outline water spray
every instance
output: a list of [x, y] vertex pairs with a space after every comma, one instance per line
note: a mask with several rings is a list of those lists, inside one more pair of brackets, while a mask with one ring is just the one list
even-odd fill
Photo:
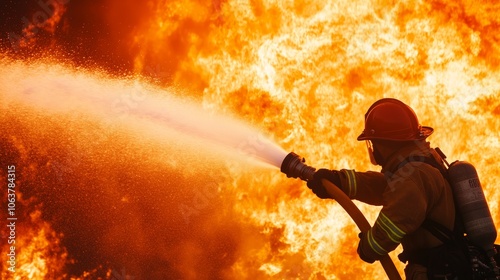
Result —
[[[338, 187], [328, 180], [323, 179], [322, 182], [328, 194], [341, 205], [344, 209], [351, 217], [362, 232], [368, 231], [371, 227], [371, 226], [362, 213], [346, 194]], [[316, 168], [309, 166], [305, 164], [305, 158], [302, 157], [291, 151], [284, 159], [279, 170], [289, 178], [298, 178], [304, 181], [308, 181], [312, 179], [316, 171]], [[389, 255], [385, 255], [380, 261], [387, 275], [390, 280], [400, 280], [402, 279], [392, 260]]]

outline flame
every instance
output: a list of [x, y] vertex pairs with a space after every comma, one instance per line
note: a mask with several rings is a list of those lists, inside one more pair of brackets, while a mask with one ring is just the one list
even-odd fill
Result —
[[[123, 64], [132, 66], [112, 75], [83, 74], [104, 84], [115, 84], [114, 76], [128, 70], [153, 79], [131, 78], [140, 85], [166, 85], [181, 89], [176, 93], [198, 101], [209, 113], [234, 115], [266, 133], [286, 150], [300, 153], [312, 166], [336, 169], [378, 170], [369, 164], [364, 145], [354, 140], [362, 129], [364, 112], [376, 99], [394, 96], [414, 108], [422, 124], [434, 127], [435, 132], [430, 139], [433, 146], [438, 146], [452, 159], [468, 160], [476, 165], [497, 229], [500, 225], [497, 179], [500, 175], [498, 163], [500, 119], [500, 67], [499, 4], [494, 1], [413, 1], [397, 3], [393, 1], [281, 1], [263, 0], [241, 1], [152, 1], [136, 9], [136, 1], [108, 1], [111, 11], [97, 10], [95, 14], [109, 24], [114, 51], [128, 54]], [[17, 105], [1, 114], [3, 148], [13, 149], [8, 158], [20, 162], [32, 176], [25, 180], [38, 186], [39, 191], [23, 189], [22, 193], [55, 202], [24, 214], [26, 233], [19, 233], [19, 240], [24, 244], [22, 264], [26, 275], [38, 279], [58, 274], [79, 277], [101, 275], [109, 280], [125, 274], [146, 279], [178, 278], [183, 279], [349, 279], [356, 278], [385, 279], [381, 266], [363, 263], [356, 255], [357, 230], [343, 210], [332, 201], [318, 200], [301, 182], [284, 178], [277, 170], [257, 169], [227, 158], [199, 155], [194, 151], [178, 149], [175, 143], [155, 142], [149, 138], [123, 133], [123, 128], [67, 112], [40, 112]], [[57, 62], [30, 60], [76, 75], [77, 67]], [[43, 212], [61, 212], [80, 222], [76, 227]], [[380, 208], [358, 204], [372, 223]], [[64, 17], [65, 8], [61, 8], [54, 19], [53, 29]], [[123, 13], [135, 24], [133, 28], [123, 25]], [[401, 272], [403, 265], [397, 261], [398, 248], [391, 256]], [[48, 190], [63, 189], [62, 200]], [[94, 66], [84, 65], [92, 71], [101, 72]]]
[[[11, 246], [15, 246], [16, 261], [15, 268], [15, 273], [7, 269], [12, 266], [6, 260], [2, 266], [0, 274], [3, 279], [61, 279], [66, 279], [68, 275], [64, 273], [64, 266], [72, 262], [68, 256], [67, 250], [60, 244], [63, 234], [56, 232], [48, 222], [42, 219], [42, 214], [37, 204], [32, 201], [25, 201], [22, 196], [18, 196], [17, 204], [23, 213], [19, 216], [24, 216], [23, 221], [16, 221], [16, 233], [15, 243], [9, 244], [6, 241], [2, 246], [2, 254], [4, 257], [7, 253], [11, 253]], [[9, 236], [9, 232], [2, 228], [2, 236]], [[2, 176], [2, 179], [7, 180], [6, 176]], [[7, 196], [4, 196], [6, 201]], [[32, 211], [25, 211], [29, 209]]]

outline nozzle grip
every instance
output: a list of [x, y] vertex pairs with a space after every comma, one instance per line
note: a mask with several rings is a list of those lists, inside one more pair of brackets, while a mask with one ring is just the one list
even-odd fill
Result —
[[280, 169], [282, 173], [285, 173], [288, 178], [299, 178], [304, 181], [307, 181], [312, 179], [316, 169], [305, 164], [304, 165], [305, 159], [296, 154], [292, 152], [285, 157], [283, 161]]

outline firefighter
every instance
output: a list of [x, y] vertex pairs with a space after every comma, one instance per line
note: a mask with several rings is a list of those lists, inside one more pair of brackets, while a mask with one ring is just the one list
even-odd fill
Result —
[[424, 162], [408, 160], [414, 158], [432, 158], [435, 153], [426, 139], [434, 131], [431, 127], [421, 126], [415, 113], [409, 106], [396, 99], [384, 98], [374, 103], [365, 114], [365, 128], [356, 140], [366, 142], [371, 162], [382, 167], [381, 172], [359, 172], [347, 169], [339, 170], [320, 169], [315, 174], [313, 180], [309, 180], [307, 186], [319, 197], [325, 199], [330, 197], [320, 181], [326, 179], [332, 182], [351, 198], [373, 205], [382, 206], [375, 223], [368, 231], [359, 234], [360, 239], [357, 252], [363, 261], [372, 263], [395, 249], [401, 243], [404, 251], [399, 258], [406, 263], [405, 271], [406, 279], [428, 279], [427, 270], [429, 255], [442, 245], [441, 241], [422, 226], [425, 220], [432, 220], [453, 231], [455, 216], [455, 210], [452, 191], [449, 184], [438, 168]]

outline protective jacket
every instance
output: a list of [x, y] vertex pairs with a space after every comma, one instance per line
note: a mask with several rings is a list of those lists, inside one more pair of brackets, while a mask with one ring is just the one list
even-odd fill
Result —
[[412, 156], [431, 156], [431, 150], [428, 142], [420, 141], [415, 142], [400, 149], [388, 158], [383, 166], [381, 172], [357, 172], [353, 170], [341, 170], [339, 174], [341, 181], [341, 188], [349, 197], [369, 204], [383, 206], [372, 228], [366, 233], [362, 235], [358, 249], [367, 259], [378, 260], [389, 252], [393, 250], [401, 243], [405, 252], [413, 252], [438, 246], [442, 244], [439, 240], [421, 226], [425, 219], [430, 219], [452, 230], [454, 225], [455, 209], [451, 188], [438, 169], [422, 162], [410, 162], [397, 169], [401, 162]]

